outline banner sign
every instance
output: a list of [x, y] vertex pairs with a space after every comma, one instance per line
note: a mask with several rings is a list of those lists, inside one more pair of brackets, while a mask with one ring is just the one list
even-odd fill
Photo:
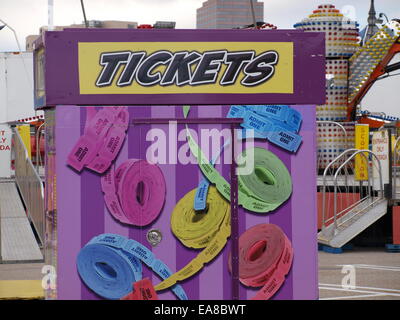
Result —
[[140, 42], [122, 43], [118, 42], [98, 43], [85, 42], [78, 44], [79, 64], [79, 85], [81, 94], [147, 94], [196, 93], [293, 93], [293, 42], [276, 43], [226, 42], [218, 43], [196, 42]]
[[17, 128], [19, 134], [24, 144], [27, 151], [28, 156], [31, 160], [31, 142], [30, 129], [30, 125], [18, 125]]
[[[296, 31], [284, 31], [255, 32], [252, 30], [106, 30], [67, 29], [61, 32], [46, 32], [44, 43], [38, 45], [35, 55], [40, 57], [44, 54], [44, 60], [36, 59], [36, 74], [40, 75], [40, 68], [46, 68], [44, 83], [37, 77], [35, 86], [36, 92], [36, 107], [51, 106], [61, 104], [95, 105], [146, 104], [160, 105], [183, 104], [323, 104], [325, 100], [325, 82], [324, 33], [307, 33]], [[44, 87], [44, 100], [42, 93]]]
[[0, 163], [2, 164], [0, 167], [0, 178], [10, 178], [11, 176], [11, 138], [12, 134], [11, 129], [8, 125], [2, 124], [0, 124]]
[[[355, 124], [355, 148], [361, 150], [369, 150], [369, 125], [363, 124]], [[357, 154], [355, 157], [355, 180], [359, 181], [363, 181], [368, 180], [368, 162], [365, 158], [366, 156], [368, 160], [368, 153], [364, 153], [365, 157], [361, 154]]]
[[[389, 183], [389, 136], [387, 130], [382, 130], [373, 133], [372, 140], [372, 150], [380, 161], [382, 173], [383, 186], [384, 185]], [[379, 173], [378, 169], [374, 164], [373, 168], [374, 188], [376, 190], [380, 190]]]

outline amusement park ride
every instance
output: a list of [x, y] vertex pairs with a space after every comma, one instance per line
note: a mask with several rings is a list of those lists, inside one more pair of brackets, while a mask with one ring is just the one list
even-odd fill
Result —
[[[350, 60], [350, 69], [349, 84], [351, 88], [348, 101], [348, 120], [353, 121], [357, 118], [357, 107], [375, 82], [386, 77], [389, 73], [400, 69], [400, 62], [392, 63], [391, 62], [396, 54], [400, 53], [400, 20], [393, 20], [377, 32]], [[386, 122], [373, 119], [367, 115], [360, 115], [358, 123], [368, 124], [372, 128], [379, 128]]]
[[[360, 106], [363, 99], [377, 81], [395, 75], [391, 72], [400, 69], [400, 63], [393, 62], [394, 58], [400, 51], [400, 20], [394, 19], [385, 23], [375, 17], [374, 1], [372, 0], [367, 27], [362, 38], [357, 23], [347, 18], [333, 5], [320, 5], [310, 16], [293, 26], [306, 32], [326, 32], [326, 105], [317, 106], [317, 132], [318, 210], [318, 227], [321, 231], [318, 235], [318, 241], [322, 246], [339, 250], [346, 244], [374, 224], [384, 216], [391, 226], [390, 231], [383, 236], [388, 251], [398, 251], [400, 247], [400, 215], [397, 185], [399, 185], [398, 146], [399, 139], [397, 130], [400, 126], [399, 118], [363, 111]], [[370, 131], [372, 135], [372, 149], [369, 142]], [[360, 148], [360, 141], [365, 144]], [[360, 177], [361, 167], [364, 171]]]

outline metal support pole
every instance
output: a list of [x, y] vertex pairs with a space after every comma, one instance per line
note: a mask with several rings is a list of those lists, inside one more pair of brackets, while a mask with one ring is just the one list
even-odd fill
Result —
[[22, 53], [22, 51], [20, 43], [18, 39], [16, 31], [9, 25], [4, 21], [0, 19], [0, 22], [4, 24], [3, 25], [7, 27], [12, 31], [18, 47], [19, 53], [20, 53], [19, 56], [22, 61], [22, 62], [27, 80], [33, 91], [33, 82], [29, 75], [27, 67], [24, 59], [21, 53]]
[[235, 158], [235, 146], [236, 142], [235, 129], [235, 125], [231, 123], [232, 145], [232, 153], [231, 176], [231, 191], [230, 195], [231, 205], [231, 246], [232, 268], [232, 300], [239, 300], [239, 260], [238, 256], [239, 252], [239, 230], [238, 207], [238, 187], [237, 166]]
[[389, 134], [388, 141], [388, 152], [389, 172], [389, 182], [388, 193], [389, 201], [390, 203], [393, 198], [393, 156], [392, 151], [393, 153], [392, 146], [392, 140], [393, 128], [388, 128], [388, 136]]
[[391, 203], [393, 199], [393, 167], [392, 138], [392, 134], [395, 133], [396, 127], [396, 123], [390, 123], [386, 124], [382, 127], [387, 130], [388, 134], [388, 155], [389, 169], [389, 173], [388, 171], [389, 176], [388, 187], [387, 185], [388, 190], [385, 190], [385, 196], [388, 200], [390, 204]]
[[256, 20], [254, 7], [253, 0], [250, 0], [250, 3], [252, 16], [254, 27], [255, 28], [257, 28], [257, 24]]
[[88, 22], [86, 16], [84, 4], [83, 0], [81, 0], [81, 5], [84, 19], [85, 25], [86, 29], [87, 28], [89, 27]]
[[48, 0], [48, 29], [49, 31], [53, 31], [54, 29], [54, 5], [53, 0]]
[[396, 140], [394, 147], [393, 154], [393, 163], [392, 165], [394, 169], [393, 184], [392, 198], [393, 197], [394, 197], [394, 201], [397, 201], [397, 179], [399, 168], [397, 167], [398, 159], [397, 148], [398, 150], [398, 145], [400, 138], [400, 137], [397, 137]]

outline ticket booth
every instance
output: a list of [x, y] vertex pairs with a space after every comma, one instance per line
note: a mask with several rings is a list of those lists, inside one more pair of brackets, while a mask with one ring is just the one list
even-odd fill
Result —
[[315, 106], [325, 102], [324, 34], [298, 31], [220, 30], [107, 30], [69, 29], [58, 32], [46, 32], [43, 42], [36, 43], [35, 60], [35, 92], [36, 108], [45, 110], [46, 134], [46, 264], [52, 267], [56, 281], [46, 289], [47, 299], [188, 299], [192, 300], [269, 299], [314, 299], [318, 298], [316, 223], [316, 175]]

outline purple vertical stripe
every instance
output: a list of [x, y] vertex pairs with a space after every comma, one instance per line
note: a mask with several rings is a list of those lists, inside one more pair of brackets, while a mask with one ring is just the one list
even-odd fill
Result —
[[[200, 299], [219, 300], [223, 300], [223, 291], [219, 290], [215, 288], [223, 288], [223, 279], [224, 269], [227, 269], [227, 265], [224, 264], [223, 257], [223, 253], [220, 253], [213, 261], [206, 265], [200, 275]], [[198, 108], [198, 114], [199, 118], [216, 117], [222, 117], [222, 110], [220, 107], [210, 106], [202, 106]], [[213, 159], [215, 155], [219, 153], [219, 150], [213, 150], [210, 140], [210, 146], [209, 159]], [[220, 125], [215, 125], [209, 126], [200, 126], [205, 129], [210, 129], [214, 128], [220, 130], [224, 127]], [[204, 179], [200, 169], [198, 169], [198, 180]], [[217, 165], [216, 167], [219, 171], [223, 165]], [[221, 141], [221, 148], [224, 142], [225, 141]], [[223, 156], [222, 159], [220, 157], [221, 164], [223, 161]]]
[[[271, 213], [269, 219], [270, 223], [278, 225], [283, 231], [285, 233], [289, 240], [292, 240], [292, 212], [291, 197], [277, 209]], [[285, 282], [272, 299], [277, 300], [291, 300], [293, 297], [293, 287], [292, 268], [287, 276]], [[289, 172], [291, 173], [291, 164], [292, 154], [273, 144], [269, 144], [269, 150], [275, 154], [285, 165]]]
[[316, 140], [315, 142], [316, 123], [315, 106], [295, 106], [294, 108], [302, 113], [303, 117], [303, 122], [301, 130], [301, 134], [304, 142], [295, 156], [293, 156], [292, 167], [292, 178], [295, 182], [293, 188], [292, 200], [293, 208], [298, 208], [292, 211], [292, 243], [294, 251], [294, 257], [292, 269], [293, 279], [293, 299], [318, 299], [318, 275], [317, 234], [316, 177]]
[[57, 189], [57, 229], [57, 283], [58, 299], [65, 300], [80, 299], [81, 281], [77, 272], [76, 265], [76, 257], [81, 247], [81, 234], [75, 230], [80, 230], [81, 220], [81, 207], [80, 203], [81, 197], [81, 176], [66, 165], [66, 161], [68, 154], [80, 136], [80, 109], [75, 106], [58, 106], [56, 109], [56, 130], [55, 134], [57, 155], [56, 159]]
[[[84, 169], [81, 173], [81, 247], [83, 247], [94, 237], [100, 234], [104, 233], [104, 204], [103, 195], [101, 190], [100, 175], [88, 169]], [[99, 299], [99, 297], [85, 285], [82, 285], [81, 290], [81, 297], [85, 300], [92, 300]], [[80, 128], [80, 134], [83, 135], [86, 118], [86, 108], [80, 108], [81, 117]]]
[[[231, 274], [228, 269], [229, 253], [231, 249], [230, 242], [230, 237], [224, 250], [222, 254], [223, 260], [223, 300], [232, 300], [232, 281]], [[221, 172], [222, 176], [230, 183], [230, 164], [222, 165]], [[221, 106], [222, 112], [221, 117], [225, 117], [229, 110], [229, 107], [225, 106]], [[222, 154], [222, 159], [224, 159], [225, 153], [230, 152], [227, 148]]]
[[[198, 168], [197, 164], [189, 164], [185, 165], [179, 165], [179, 170], [176, 170], [176, 199], [178, 201], [190, 191], [197, 187], [198, 181]], [[200, 251], [187, 248], [178, 240], [176, 243], [176, 270], [179, 270], [185, 266], [198, 255]], [[199, 276], [200, 272], [183, 282], [182, 285], [186, 292], [190, 300], [199, 300]], [[198, 108], [192, 106], [189, 116], [191, 118], [198, 118]], [[183, 111], [181, 106], [177, 106], [175, 110], [175, 117], [183, 117]], [[186, 141], [178, 141], [178, 150], [183, 145], [187, 143]], [[188, 127], [197, 131], [199, 125], [191, 125]], [[185, 125], [178, 125], [178, 132], [185, 129]]]
[[[174, 236], [170, 227], [170, 220], [171, 214], [177, 202], [175, 188], [176, 190], [176, 181], [175, 177], [176, 173], [176, 165], [165, 163], [167, 164], [158, 164], [162, 171], [163, 172], [167, 188], [166, 191], [166, 200], [162, 211], [159, 217], [152, 227], [161, 231], [163, 238], [159, 245], [152, 249], [157, 258], [164, 262], [171, 270], [172, 272], [176, 272], [176, 252], [175, 248], [177, 239]], [[175, 107], [153, 106], [152, 109], [151, 116], [157, 118], [173, 118], [175, 115]], [[176, 299], [176, 297], [171, 290], [166, 290], [158, 293], [159, 298], [164, 300], [171, 299]], [[152, 128], [158, 128], [164, 131], [168, 142], [168, 124], [162, 125], [152, 126]], [[153, 274], [153, 283], [156, 283], [160, 282], [157, 275]], [[167, 146], [166, 149], [168, 151]]]
[[[146, 140], [146, 134], [150, 127], [149, 125], [131, 125], [128, 134], [128, 153], [129, 159], [145, 159], [146, 151], [149, 144]], [[137, 241], [148, 248], [151, 252], [152, 248], [148, 241], [147, 241], [146, 237], [147, 231], [152, 227], [150, 226], [141, 227], [131, 226], [129, 230], [129, 238]], [[149, 107], [130, 107], [129, 110], [130, 119], [133, 119], [134, 117], [147, 118], [151, 118], [151, 111]], [[152, 279], [152, 272], [147, 266], [143, 264], [143, 278], [147, 278]]]

